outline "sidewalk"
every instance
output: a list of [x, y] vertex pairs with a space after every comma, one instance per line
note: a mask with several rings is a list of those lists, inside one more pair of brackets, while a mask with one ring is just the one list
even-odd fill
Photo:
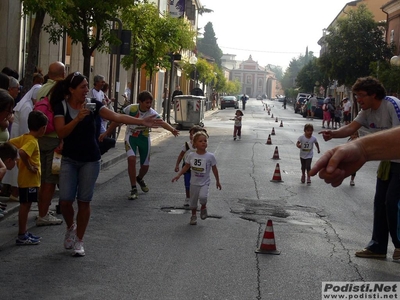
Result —
[[[96, 184], [100, 184], [106, 181], [102, 175], [107, 172], [108, 168], [126, 159], [126, 153], [124, 144], [126, 127], [127, 126], [123, 125], [119, 134], [116, 144], [115, 148], [111, 149], [101, 157], [101, 170]], [[7, 212], [2, 219], [0, 217], [0, 222], [19, 210], [19, 202], [9, 201], [8, 197], [0, 197], [0, 202], [7, 203]], [[151, 131], [150, 136], [152, 144], [156, 141], [166, 137], [172, 134], [168, 131], [162, 128], [152, 128]], [[205, 112], [205, 118], [210, 115], [219, 111], [217, 110], [210, 110]], [[173, 111], [171, 111], [171, 123], [173, 127], [175, 122]], [[54, 198], [57, 198], [58, 192], [56, 189], [55, 197], [53, 197], [53, 201], [51, 208], [55, 210]], [[32, 211], [37, 211], [37, 204], [33, 204], [31, 210]]]

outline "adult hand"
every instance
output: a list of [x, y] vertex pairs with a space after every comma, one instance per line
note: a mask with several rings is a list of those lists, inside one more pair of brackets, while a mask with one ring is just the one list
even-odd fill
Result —
[[91, 110], [84, 108], [80, 110], [77, 117], [79, 121], [82, 121], [85, 117], [91, 113]]
[[333, 138], [332, 131], [330, 130], [325, 130], [318, 132], [318, 134], [322, 134], [324, 140], [327, 141], [331, 140]]
[[367, 160], [365, 151], [361, 145], [355, 141], [334, 148], [326, 152], [314, 165], [310, 171], [310, 175], [313, 176], [319, 173], [319, 177], [334, 187], [339, 186], [345, 178], [356, 172]]
[[157, 128], [161, 126], [164, 122], [162, 119], [157, 119], [155, 115], [151, 116], [149, 116], [142, 119], [143, 121], [143, 125], [149, 127], [153, 128]]

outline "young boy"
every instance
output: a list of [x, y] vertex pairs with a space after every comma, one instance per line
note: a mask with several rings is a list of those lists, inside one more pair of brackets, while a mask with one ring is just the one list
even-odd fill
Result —
[[[194, 152], [196, 149], [193, 148], [193, 138], [194, 134], [200, 131], [206, 132], [207, 136], [208, 136], [207, 132], [205, 129], [198, 125], [194, 125], [189, 131], [190, 138], [190, 142], [185, 142], [179, 155], [177, 159], [175, 168], [175, 172], [179, 172], [180, 168], [179, 167], [180, 162], [183, 160], [183, 163], [182, 168], [183, 168], [187, 159], [187, 157], [190, 152]], [[189, 169], [184, 175], [184, 181], [186, 197], [184, 203], [184, 207], [189, 207], [190, 193], [190, 183], [191, 173]]]
[[[142, 191], [147, 193], [149, 190], [143, 179], [149, 169], [150, 153], [150, 131], [148, 127], [136, 125], [128, 125], [126, 130], [125, 145], [128, 163], [128, 170], [131, 186], [131, 191], [128, 200], [134, 200], [138, 198], [138, 193], [136, 185], [136, 181], [140, 186]], [[161, 119], [161, 116], [151, 107], [153, 102], [153, 97], [151, 93], [147, 91], [142, 91], [138, 96], [138, 104], [132, 104], [123, 109], [123, 113], [141, 119], [150, 116], [155, 115], [157, 119]], [[160, 126], [169, 131], [175, 136], [179, 135], [179, 131], [164, 121]], [[136, 155], [138, 152], [140, 156], [140, 168], [139, 173], [136, 177]], [[112, 123], [106, 132], [107, 135], [112, 132], [120, 124]]]
[[307, 171], [307, 184], [311, 184], [310, 174], [309, 173], [311, 168], [311, 164], [313, 156], [313, 148], [314, 144], [320, 154], [320, 150], [319, 145], [316, 138], [312, 136], [313, 130], [313, 125], [308, 123], [304, 127], [304, 135], [300, 136], [297, 141], [296, 145], [300, 150], [301, 172], [302, 170], [301, 182], [305, 184], [305, 171]]
[[[18, 156], [17, 152], [18, 152], [17, 148], [15, 147], [11, 144], [7, 142], [6, 143], [0, 144], [0, 181], [4, 176], [6, 172], [6, 170], [10, 170], [14, 168], [16, 163], [17, 156]], [[0, 218], [4, 217], [4, 214], [7, 213], [6, 209], [7, 205], [8, 204], [4, 203], [0, 202]]]
[[18, 162], [19, 173], [18, 175], [19, 199], [20, 203], [18, 219], [18, 223], [19, 227], [18, 236], [16, 240], [16, 245], [35, 245], [39, 244], [41, 238], [32, 234], [27, 231], [27, 223], [28, 215], [32, 202], [37, 202], [38, 196], [38, 191], [41, 181], [40, 155], [38, 142], [37, 138], [43, 136], [46, 130], [48, 120], [45, 114], [39, 111], [31, 111], [28, 117], [28, 123], [29, 133], [20, 136], [12, 139], [9, 142], [17, 148], [20, 158]]
[[216, 180], [216, 187], [221, 190], [221, 185], [219, 179], [219, 173], [216, 164], [216, 159], [213, 153], [207, 152], [207, 140], [208, 136], [205, 132], [199, 131], [193, 137], [193, 146], [197, 151], [189, 153], [185, 165], [177, 175], [172, 180], [172, 182], [177, 181], [187, 170], [191, 169], [190, 192], [190, 208], [192, 211], [192, 215], [190, 221], [190, 225], [197, 225], [197, 211], [198, 201], [201, 205], [200, 216], [202, 220], [206, 219], [208, 217], [206, 204], [207, 204], [210, 180], [210, 171], [212, 171]]

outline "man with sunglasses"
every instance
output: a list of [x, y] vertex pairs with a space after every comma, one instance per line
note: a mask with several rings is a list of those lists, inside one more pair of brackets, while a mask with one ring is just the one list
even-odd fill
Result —
[[[56, 185], [59, 183], [59, 176], [56, 174], [52, 174], [52, 163], [55, 150], [59, 147], [61, 142], [56, 133], [52, 132], [38, 138], [40, 151], [41, 167], [41, 186], [39, 190], [39, 200], [38, 204], [39, 214], [36, 223], [37, 226], [58, 225], [62, 223], [62, 219], [57, 218], [48, 212], [55, 190]], [[38, 90], [36, 99], [39, 101], [45, 97], [50, 97], [50, 92], [58, 80], [64, 79], [65, 75], [65, 67], [62, 62], [56, 61], [49, 65], [47, 82]]]
[[[399, 215], [400, 193], [400, 160], [383, 161], [379, 166], [374, 201], [374, 215], [372, 239], [364, 249], [355, 253], [356, 257], [371, 258], [385, 258], [387, 253], [388, 239], [389, 233], [395, 248], [393, 255], [394, 260], [400, 260], [400, 219]], [[327, 141], [333, 138], [344, 138], [349, 136], [361, 128], [361, 127], [368, 128], [370, 133], [386, 130], [400, 125], [400, 100], [395, 97], [390, 96], [386, 96], [386, 91], [382, 84], [376, 79], [372, 77], [366, 77], [358, 79], [352, 88], [356, 100], [362, 109], [357, 116], [351, 123], [336, 130], [324, 130], [319, 133], [323, 135], [324, 140]]]

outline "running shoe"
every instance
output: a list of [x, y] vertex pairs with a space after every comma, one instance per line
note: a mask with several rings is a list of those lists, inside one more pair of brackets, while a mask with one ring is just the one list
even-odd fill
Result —
[[197, 225], [197, 217], [195, 216], [191, 216], [190, 223], [190, 225]]
[[78, 257], [86, 256], [85, 255], [85, 253], [83, 245], [83, 241], [76, 238], [75, 242], [74, 243], [73, 249], [74, 251], [73, 256]]
[[400, 258], [400, 248], [395, 248], [392, 258], [394, 259], [392, 260], [399, 260]]
[[146, 193], [150, 190], [149, 189], [145, 183], [143, 179], [138, 180], [140, 179], [139, 178], [137, 175], [136, 179], [140, 186], [142, 191]]
[[29, 232], [26, 232], [26, 235], [31, 238], [33, 239], [40, 240], [43, 238], [39, 236], [37, 236]]
[[129, 195], [128, 200], [134, 200], [138, 199], [138, 193], [137, 188], [132, 188], [130, 192], [130, 197]]
[[355, 252], [355, 256], [363, 258], [386, 258], [386, 254], [377, 253], [373, 252], [370, 250], [365, 248], [359, 251]]
[[190, 198], [185, 198], [183, 206], [185, 207], [189, 207]]
[[350, 181], [350, 186], [355, 186], [355, 184], [353, 180]]
[[76, 225], [75, 223], [66, 231], [64, 241], [64, 248], [67, 249], [72, 249], [74, 246], [74, 244], [76, 236]]
[[62, 224], [63, 220], [56, 217], [49, 213], [46, 216], [42, 217], [38, 216], [37, 220], [36, 221], [36, 226], [43, 226], [54, 225], [58, 225]]
[[38, 245], [40, 242], [40, 240], [29, 237], [27, 233], [23, 234], [25, 235], [18, 235], [18, 236], [16, 240], [16, 245]]
[[305, 183], [305, 175], [302, 175], [301, 178], [301, 183]]
[[201, 219], [204, 220], [208, 217], [207, 210], [207, 208], [203, 208], [202, 210], [201, 208], [200, 215]]

